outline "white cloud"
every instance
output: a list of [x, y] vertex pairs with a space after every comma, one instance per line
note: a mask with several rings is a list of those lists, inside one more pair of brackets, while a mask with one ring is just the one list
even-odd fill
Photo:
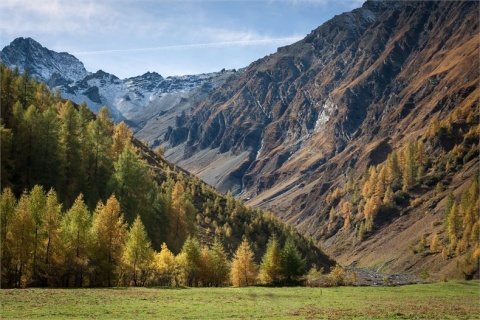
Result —
[[288, 37], [286, 38], [271, 38], [253, 39], [237, 40], [217, 42], [174, 45], [154, 47], [134, 48], [120, 49], [98, 50], [86, 51], [72, 52], [72, 54], [77, 55], [106, 54], [112, 53], [133, 52], [137, 52], [154, 51], [176, 49], [210, 48], [214, 47], [245, 46], [272, 45], [290, 44], [294, 42], [298, 41], [302, 39], [302, 37]]

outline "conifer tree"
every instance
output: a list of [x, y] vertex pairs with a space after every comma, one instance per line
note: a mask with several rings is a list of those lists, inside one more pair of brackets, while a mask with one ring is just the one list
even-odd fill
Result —
[[402, 180], [403, 191], [407, 191], [414, 187], [416, 182], [417, 174], [417, 170], [414, 157], [415, 155], [415, 148], [413, 142], [410, 142], [408, 146], [403, 153], [404, 163], [403, 167]]
[[0, 250], [1, 272], [1, 287], [4, 288], [10, 287], [14, 284], [10, 281], [13, 277], [12, 272], [12, 251], [7, 240], [7, 234], [9, 234], [13, 218], [15, 213], [17, 202], [13, 193], [10, 188], [5, 188], [1, 195], [0, 218], [1, 216], [0, 223], [1, 236], [0, 239]]
[[111, 148], [111, 153], [115, 161], [119, 159], [118, 158], [123, 151], [126, 145], [130, 142], [133, 135], [131, 129], [129, 129], [127, 125], [123, 121], [118, 124], [114, 126], [113, 141]]
[[24, 192], [17, 205], [13, 216], [11, 220], [10, 226], [7, 230], [6, 246], [11, 254], [11, 264], [9, 269], [13, 274], [9, 276], [12, 281], [11, 285], [15, 287], [24, 287], [30, 283], [31, 279], [31, 266], [35, 237], [35, 220], [29, 209], [29, 203], [28, 194]]
[[433, 253], [437, 253], [439, 251], [440, 245], [438, 235], [436, 232], [432, 237], [430, 244], [430, 252]]
[[281, 253], [281, 250], [278, 242], [275, 236], [272, 236], [267, 244], [267, 248], [262, 260], [260, 267], [260, 279], [262, 283], [269, 284], [275, 284], [279, 283], [282, 279]]
[[84, 285], [85, 281], [86, 270], [88, 262], [88, 257], [90, 242], [89, 232], [91, 223], [90, 214], [81, 193], [76, 199], [72, 207], [66, 213], [62, 221], [61, 230], [61, 234], [64, 251], [66, 272], [65, 279], [65, 284], [68, 288], [70, 284], [70, 279], [73, 275], [74, 285], [76, 287], [80, 287]]
[[127, 239], [124, 246], [122, 256], [123, 268], [125, 275], [126, 284], [131, 284], [135, 286], [141, 286], [145, 284], [153, 270], [154, 262], [154, 253], [152, 249], [144, 226], [139, 215], [137, 215], [128, 233]]
[[257, 267], [254, 262], [254, 256], [249, 243], [245, 237], [235, 253], [232, 261], [230, 275], [230, 279], [233, 285], [237, 287], [249, 286], [255, 284], [257, 275]]
[[213, 245], [210, 249], [210, 262], [212, 266], [212, 285], [217, 287], [223, 285], [227, 281], [229, 273], [229, 263], [225, 252], [223, 246], [219, 240], [215, 238]]
[[76, 112], [71, 102], [67, 102], [60, 105], [59, 116], [61, 121], [60, 132], [60, 150], [62, 165], [60, 174], [63, 181], [61, 189], [66, 205], [70, 206], [79, 192], [81, 184], [80, 181], [82, 177], [80, 173], [81, 163], [81, 145], [79, 139], [80, 131]]
[[58, 276], [61, 272], [62, 266], [64, 262], [61, 255], [62, 249], [62, 245], [60, 236], [62, 217], [62, 207], [58, 200], [56, 192], [52, 189], [50, 189], [46, 197], [45, 209], [42, 218], [41, 238], [43, 241], [43, 255], [41, 263], [42, 285], [58, 284]]
[[[10, 188], [4, 188], [1, 195], [1, 201], [0, 214], [1, 218], [0, 222], [1, 234], [1, 241], [4, 245], [6, 242], [7, 232], [11, 223], [11, 220], [14, 214], [16, 205], [17, 202], [13, 193]], [[5, 246], [1, 246], [2, 250]]]
[[299, 279], [302, 276], [306, 274], [306, 263], [301, 257], [292, 239], [288, 238], [285, 243], [285, 245], [281, 253], [281, 268], [282, 274], [287, 284], [293, 283]]
[[34, 220], [35, 225], [34, 228], [34, 241], [33, 245], [32, 268], [32, 279], [34, 282], [38, 282], [40, 277], [37, 268], [40, 257], [42, 255], [41, 251], [43, 248], [41, 234], [42, 225], [44, 212], [46, 203], [46, 196], [44, 191], [42, 187], [37, 184], [30, 192], [28, 199], [29, 199], [29, 204], [28, 209]]
[[456, 202], [454, 202], [447, 217], [447, 226], [446, 230], [451, 244], [455, 244], [454, 248], [455, 247], [458, 239], [461, 226], [461, 223], [459, 215], [458, 206]]
[[162, 243], [160, 252], [156, 254], [155, 258], [156, 266], [156, 276], [157, 280], [161, 285], [166, 286], [171, 286], [175, 278], [177, 268], [174, 254], [169, 250], [166, 243]]
[[121, 261], [122, 252], [126, 238], [127, 232], [123, 214], [121, 212], [119, 203], [113, 194], [107, 201], [105, 205], [99, 202], [93, 219], [92, 228], [93, 249], [91, 255], [95, 260], [97, 277], [97, 285], [112, 286], [116, 277], [115, 272]]
[[188, 237], [184, 244], [182, 248], [182, 253], [185, 257], [184, 264], [182, 267], [183, 271], [183, 277], [186, 285], [191, 287], [199, 285], [200, 277], [200, 273], [202, 265], [201, 254], [201, 248], [199, 243], [196, 238]]
[[113, 165], [109, 153], [112, 143], [112, 130], [109, 121], [99, 116], [88, 124], [88, 140], [92, 155], [88, 168], [88, 172], [90, 183], [96, 194], [101, 198], [103, 197], [104, 190], [103, 186], [107, 183], [113, 169]]
[[115, 194], [121, 205], [122, 210], [125, 215], [126, 221], [130, 223], [135, 219], [135, 213], [140, 212], [143, 216], [150, 212], [151, 195], [155, 193], [155, 188], [149, 168], [145, 161], [141, 160], [135, 152], [134, 147], [128, 142], [123, 151], [114, 165], [116, 172], [112, 175], [110, 183]]
[[1, 174], [0, 177], [0, 185], [4, 188], [8, 187], [12, 187], [11, 178], [13, 174], [14, 170], [13, 145], [13, 134], [11, 129], [5, 128], [0, 122], [0, 152], [1, 156], [0, 169]]
[[177, 181], [173, 189], [171, 197], [170, 224], [170, 242], [173, 250], [178, 252], [180, 248], [187, 238], [189, 233], [189, 216], [193, 214], [194, 216], [194, 209], [189, 200], [186, 196], [182, 183], [179, 181]]
[[59, 135], [60, 125], [58, 121], [58, 116], [53, 108], [48, 108], [42, 113], [37, 140], [38, 140], [38, 153], [36, 157], [38, 163], [36, 167], [37, 171], [38, 179], [37, 183], [44, 186], [46, 189], [58, 187], [57, 182], [58, 169], [60, 165], [60, 156]]

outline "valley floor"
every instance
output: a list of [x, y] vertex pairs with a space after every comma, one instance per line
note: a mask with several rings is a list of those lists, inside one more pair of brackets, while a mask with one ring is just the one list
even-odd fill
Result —
[[480, 281], [451, 281], [445, 283], [441, 283], [392, 287], [348, 287], [314, 288], [303, 287], [285, 288], [252, 287], [242, 288], [139, 288], [79, 289], [14, 289], [0, 290], [1, 311], [0, 315], [1, 319], [34, 319], [38, 318], [55, 319], [65, 318], [126, 319], [294, 319], [381, 319], [389, 318], [446, 319], [476, 319], [480, 313]]

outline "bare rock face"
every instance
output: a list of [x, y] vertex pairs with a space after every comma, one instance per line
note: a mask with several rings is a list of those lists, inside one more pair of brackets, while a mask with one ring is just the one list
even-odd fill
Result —
[[[468, 108], [475, 108], [478, 101], [471, 97], [478, 93], [479, 48], [478, 41], [478, 8], [474, 2], [439, 2], [427, 1], [415, 2], [367, 1], [363, 7], [335, 17], [295, 44], [278, 49], [276, 53], [256, 61], [214, 90], [181, 122], [170, 130], [169, 137], [176, 137], [169, 153], [181, 165], [224, 191], [230, 191], [254, 205], [271, 210], [281, 217], [329, 246], [332, 252], [342, 247], [332, 239], [340, 228], [340, 224], [327, 234], [320, 228], [328, 218], [326, 195], [344, 185], [348, 168], [354, 169], [357, 180], [368, 166], [382, 163], [393, 150], [397, 150], [423, 134], [433, 118], [445, 118], [455, 107], [466, 103]], [[221, 160], [229, 165], [222, 166], [223, 172], [219, 174], [216, 166], [208, 165]]]

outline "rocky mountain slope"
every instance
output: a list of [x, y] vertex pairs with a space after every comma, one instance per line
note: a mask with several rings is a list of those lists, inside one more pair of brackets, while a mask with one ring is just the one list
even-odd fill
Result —
[[[203, 96], [218, 85], [224, 82], [227, 77], [236, 72], [231, 70], [198, 75], [176, 76], [164, 78], [156, 72], [148, 72], [142, 75], [125, 79], [120, 79], [114, 75], [100, 70], [94, 73], [88, 72], [81, 61], [67, 53], [58, 53], [47, 49], [31, 38], [17, 38], [0, 52], [0, 62], [11, 68], [18, 67], [20, 72], [28, 71], [32, 77], [46, 83], [51, 88], [59, 89], [63, 97], [78, 103], [86, 102], [88, 108], [97, 113], [103, 105], [108, 107], [115, 121], [127, 120], [129, 124], [135, 131], [139, 131], [150, 121], [155, 121], [155, 117], [168, 111], [172, 116], [173, 122], [167, 122], [165, 128], [174, 124], [175, 116], [179, 115], [186, 110], [183, 102], [187, 100], [198, 100], [197, 95]], [[152, 144], [157, 137], [165, 132], [151, 132], [147, 129], [141, 135], [142, 139]]]
[[[396, 2], [367, 1], [361, 8], [335, 17], [295, 44], [278, 49], [276, 53], [254, 62], [241, 73], [229, 78], [195, 108], [190, 116], [180, 119], [173, 130], [164, 136], [167, 157], [223, 191], [227, 190], [257, 206], [271, 210], [284, 220], [297, 226], [305, 233], [315, 236], [341, 263], [364, 266], [384, 266], [395, 271], [419, 272], [426, 267], [437, 273], [454, 274], [453, 267], [463, 256], [442, 260], [438, 255], [424, 256], [415, 254], [411, 248], [424, 235], [429, 240], [437, 232], [447, 245], [442, 219], [447, 195], [452, 192], [457, 200], [470, 179], [477, 174], [478, 158], [474, 156], [476, 147], [475, 142], [466, 142], [465, 133], [476, 128], [478, 118], [479, 70], [478, 6], [473, 2]], [[369, 166], [383, 164], [392, 152], [402, 152], [413, 140], [424, 143], [431, 162], [417, 184], [417, 189], [404, 189], [409, 199], [389, 211], [387, 223], [370, 229], [367, 241], [356, 242], [359, 227], [369, 219], [365, 215], [365, 196], [356, 202], [345, 187], [348, 176], [359, 183]], [[455, 144], [464, 144], [465, 155], [469, 155], [462, 166], [437, 177], [433, 186], [422, 184], [422, 180], [439, 173], [434, 160], [449, 156]], [[437, 123], [456, 128], [438, 141], [426, 132]], [[346, 217], [340, 206], [344, 203], [352, 203], [353, 216], [351, 223], [345, 223]], [[440, 183], [444, 188], [435, 194], [436, 201], [428, 202], [434, 195], [435, 183]]]

